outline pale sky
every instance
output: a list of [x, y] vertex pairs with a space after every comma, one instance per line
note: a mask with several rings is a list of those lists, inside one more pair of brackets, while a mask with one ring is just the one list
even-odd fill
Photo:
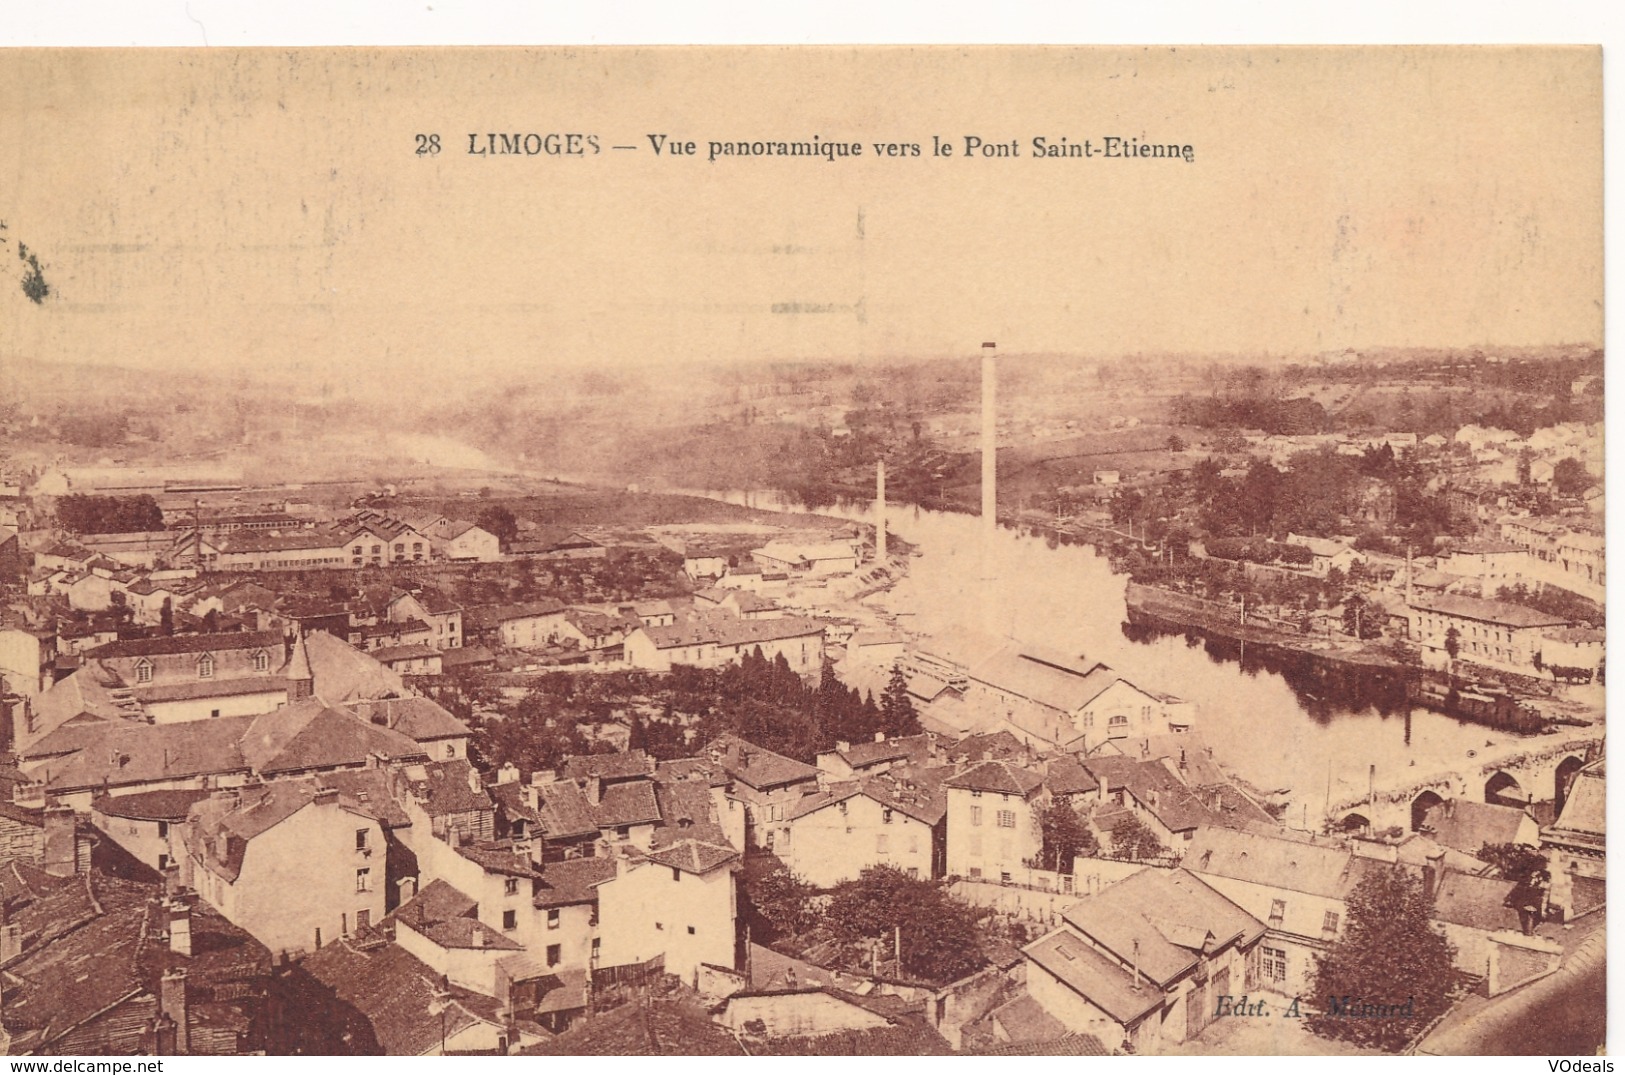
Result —
[[[10, 262], [0, 297], [0, 362], [7, 355], [220, 369], [294, 362], [339, 378], [422, 364], [524, 368], [552, 362], [663, 363], [695, 359], [970, 353], [985, 339], [1013, 352], [1303, 352], [1390, 345], [1526, 345], [1602, 342], [1601, 53], [1583, 49], [1108, 50], [906, 49], [406, 52], [342, 51], [0, 53], [0, 218], [44, 260], [54, 293], [43, 308], [22, 301]], [[1109, 136], [1192, 145], [1195, 161], [1032, 159], [1032, 138], [1100, 141]], [[859, 160], [704, 160], [708, 140], [811, 139], [865, 143]], [[582, 158], [469, 156], [468, 135], [499, 131], [596, 135], [602, 152]], [[1020, 159], [965, 159], [965, 135], [1020, 144]], [[653, 157], [646, 134], [698, 141], [699, 159]], [[921, 143], [920, 157], [877, 158], [879, 141]], [[438, 132], [441, 154], [415, 157], [415, 134]], [[954, 145], [953, 159], [931, 156], [933, 134]]]

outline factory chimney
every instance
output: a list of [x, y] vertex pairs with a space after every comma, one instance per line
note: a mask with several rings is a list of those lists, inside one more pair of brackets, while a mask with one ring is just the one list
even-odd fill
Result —
[[876, 476], [876, 485], [875, 562], [883, 564], [887, 558], [886, 473], [884, 460], [877, 461]]
[[981, 542], [983, 630], [990, 635], [998, 635], [1000, 631], [997, 603], [996, 567], [997, 501], [997, 462], [996, 343], [986, 342], [982, 344], [982, 415], [981, 438], [982, 465], [981, 480]]

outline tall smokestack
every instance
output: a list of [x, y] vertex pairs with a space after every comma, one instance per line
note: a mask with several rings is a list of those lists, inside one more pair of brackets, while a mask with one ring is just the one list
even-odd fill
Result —
[[996, 343], [984, 342], [982, 346], [982, 417], [981, 440], [982, 463], [981, 484], [981, 541], [983, 630], [990, 634], [1000, 634], [997, 611], [995, 558], [997, 523], [997, 497], [996, 474], [997, 456]]
[[880, 458], [877, 462], [876, 477], [876, 530], [875, 535], [876, 549], [875, 558], [877, 563], [885, 563], [887, 555], [886, 476], [884, 460]]
[[996, 444], [997, 422], [996, 387], [996, 344], [991, 342], [982, 343], [982, 416], [981, 439], [982, 464], [981, 485], [981, 511], [984, 533], [990, 534], [997, 529], [996, 500]]

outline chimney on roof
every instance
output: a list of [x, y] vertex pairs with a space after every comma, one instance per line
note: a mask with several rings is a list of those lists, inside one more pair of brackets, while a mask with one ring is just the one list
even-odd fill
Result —
[[73, 876], [77, 871], [77, 849], [76, 816], [72, 808], [57, 803], [44, 809], [43, 868], [46, 873], [60, 877]]
[[16, 806], [31, 809], [43, 809], [46, 801], [46, 791], [44, 782], [25, 780], [19, 780], [13, 786], [13, 801]]
[[159, 1005], [162, 1016], [174, 1023], [174, 1055], [184, 1055], [189, 1053], [189, 1026], [187, 972], [183, 969], [175, 969], [164, 974], [160, 980]]
[[486, 946], [486, 938], [482, 927], [476, 923], [472, 930], [471, 937], [472, 945], [476, 948], [482, 948]]
[[1445, 868], [1444, 861], [1446, 852], [1442, 849], [1437, 852], [1429, 854], [1426, 859], [1423, 876], [1424, 886], [1424, 898], [1430, 902], [1435, 899], [1439, 885], [1442, 880]]
[[592, 804], [597, 805], [602, 802], [602, 781], [600, 775], [594, 774], [588, 777], [586, 792], [589, 800]]
[[1133, 989], [1137, 992], [1141, 986], [1139, 965], [1140, 945], [1139, 939], [1135, 938], [1132, 943], [1133, 979]]
[[469, 766], [467, 774], [467, 780], [471, 794], [478, 795], [482, 790], [482, 786], [479, 772], [473, 766]]
[[171, 952], [187, 956], [192, 956], [191, 907], [185, 896], [169, 899], [164, 905], [167, 918]]
[[339, 797], [338, 789], [334, 787], [320, 787], [315, 792], [312, 801], [318, 805], [337, 805]]

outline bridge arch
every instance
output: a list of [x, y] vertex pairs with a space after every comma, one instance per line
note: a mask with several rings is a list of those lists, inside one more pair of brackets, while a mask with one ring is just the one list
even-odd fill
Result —
[[1435, 791], [1428, 789], [1417, 795], [1411, 804], [1410, 832], [1420, 831], [1428, 811], [1444, 802], [1444, 798]]
[[1577, 773], [1584, 765], [1584, 759], [1578, 756], [1571, 755], [1562, 759], [1556, 767], [1554, 774], [1554, 792], [1555, 812], [1561, 813]]
[[1351, 812], [1338, 821], [1335, 827], [1337, 831], [1346, 833], [1357, 832], [1369, 832], [1372, 827], [1371, 821], [1366, 816], [1356, 812]]
[[1524, 790], [1516, 777], [1504, 770], [1496, 770], [1487, 780], [1484, 789], [1484, 801], [1489, 804], [1504, 805], [1523, 807], [1530, 801], [1530, 797]]

